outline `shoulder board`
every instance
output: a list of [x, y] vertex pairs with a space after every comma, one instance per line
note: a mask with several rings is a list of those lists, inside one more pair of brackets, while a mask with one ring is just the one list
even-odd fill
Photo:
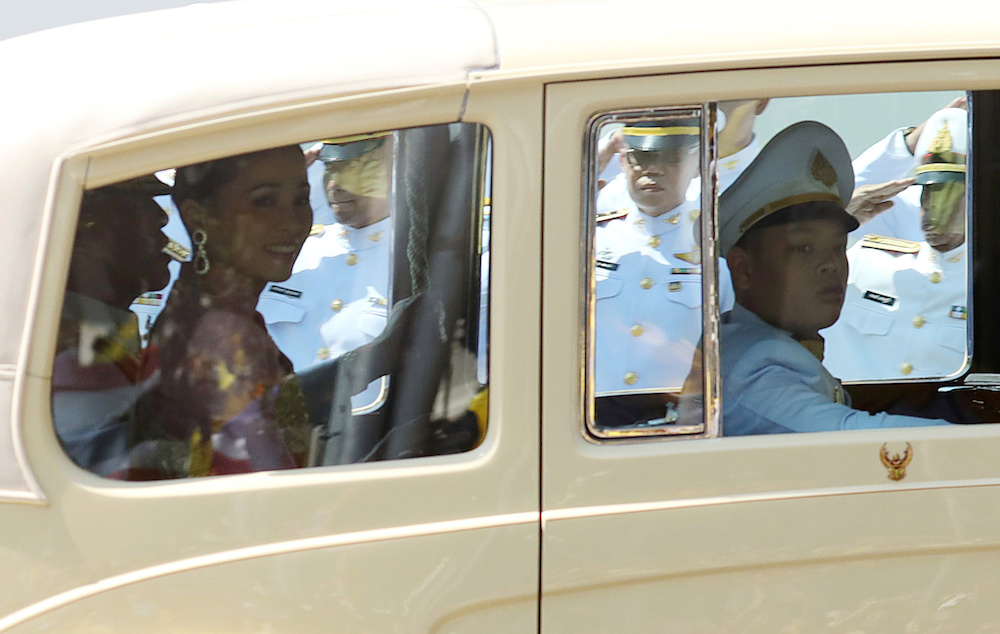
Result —
[[866, 234], [863, 239], [861, 244], [862, 248], [872, 248], [896, 254], [914, 254], [918, 252], [920, 247], [920, 243], [907, 240], [882, 236], [871, 234]]
[[674, 257], [692, 264], [700, 264], [701, 260], [701, 250], [695, 246], [691, 252], [673, 253]]
[[628, 213], [628, 208], [621, 209], [603, 212], [597, 214], [596, 220], [597, 224], [619, 218], [625, 217]]

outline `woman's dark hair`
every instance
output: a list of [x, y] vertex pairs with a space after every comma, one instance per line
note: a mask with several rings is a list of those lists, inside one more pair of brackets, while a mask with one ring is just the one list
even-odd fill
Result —
[[220, 188], [228, 184], [234, 179], [242, 161], [256, 155], [274, 151], [292, 148], [302, 152], [298, 145], [282, 146], [214, 160], [178, 168], [175, 175], [175, 180], [172, 192], [172, 197], [175, 205], [180, 208], [183, 201], [190, 199], [198, 201], [209, 201], [213, 198]]

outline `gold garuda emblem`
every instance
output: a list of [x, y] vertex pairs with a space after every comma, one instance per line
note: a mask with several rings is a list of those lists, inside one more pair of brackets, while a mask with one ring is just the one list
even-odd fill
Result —
[[811, 160], [810, 165], [810, 173], [813, 178], [828, 187], [832, 187], [836, 184], [838, 180], [836, 171], [822, 152], [816, 151]]
[[911, 445], [907, 441], [906, 448], [901, 457], [898, 452], [890, 455], [888, 451], [887, 444], [883, 444], [880, 451], [880, 457], [883, 464], [888, 470], [888, 478], [894, 481], [898, 481], [904, 478], [906, 474], [906, 468], [912, 460], [913, 454]]

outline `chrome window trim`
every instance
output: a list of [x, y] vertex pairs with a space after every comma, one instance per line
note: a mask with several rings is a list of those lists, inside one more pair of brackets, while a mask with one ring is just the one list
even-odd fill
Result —
[[720, 320], [717, 241], [718, 213], [717, 132], [717, 103], [707, 102], [702, 105], [701, 172], [702, 196], [702, 213], [700, 218], [702, 279], [702, 355], [704, 412], [703, 419], [706, 429], [699, 437], [719, 437], [722, 433], [722, 392], [720, 340], [719, 336]]
[[[715, 130], [716, 112], [714, 103], [647, 108], [619, 109], [594, 114], [588, 119], [583, 151], [581, 206], [583, 210], [581, 233], [583, 241], [582, 258], [581, 295], [587, 299], [582, 302], [579, 333], [581, 402], [581, 432], [585, 439], [596, 444], [632, 442], [647, 442], [659, 439], [705, 438], [719, 435], [721, 416], [718, 364], [718, 339], [716, 331], [710, 331], [708, 356], [704, 354], [703, 369], [706, 374], [703, 393], [710, 417], [695, 425], [662, 425], [622, 429], [600, 428], [595, 423], [596, 385], [596, 278], [594, 272], [596, 225], [596, 151], [600, 127], [614, 121], [640, 121], [682, 115], [699, 116], [701, 129], [699, 173], [702, 177], [702, 201], [701, 228], [703, 235], [711, 236], [711, 248], [702, 250], [702, 313], [703, 337], [707, 327], [718, 328], [717, 269], [714, 258], [715, 250], [716, 202], [717, 177], [715, 172], [716, 134]], [[674, 390], [641, 389], [602, 392], [602, 396], [669, 392]], [[705, 271], [710, 271], [710, 284], [704, 284]], [[705, 268], [706, 258], [713, 258], [709, 268]], [[706, 173], [712, 176], [704, 179]]]

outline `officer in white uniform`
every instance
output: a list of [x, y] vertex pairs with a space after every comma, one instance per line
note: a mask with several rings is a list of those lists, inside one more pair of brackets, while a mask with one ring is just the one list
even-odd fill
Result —
[[[645, 122], [622, 129], [628, 147], [623, 164], [630, 194], [625, 209], [599, 217], [595, 236], [596, 318], [596, 393], [601, 394], [680, 388], [691, 366], [692, 356], [701, 335], [701, 284], [700, 251], [695, 243], [692, 227], [699, 214], [699, 204], [684, 195], [699, 166], [698, 146], [700, 133], [697, 118]], [[731, 286], [726, 272], [720, 272], [720, 287], [727, 290]], [[731, 305], [729, 296], [722, 301]]]
[[941, 377], [957, 373], [966, 363], [967, 261], [965, 238], [967, 127], [967, 111], [951, 107], [937, 112], [927, 122], [917, 144], [916, 183], [924, 227], [920, 243], [871, 235], [849, 249], [850, 277], [844, 308], [838, 322], [823, 333], [828, 345], [824, 365], [843, 379], [891, 379], [903, 377]]
[[[852, 162], [855, 175], [856, 191], [866, 186], [886, 189], [890, 182], [912, 176], [915, 161], [916, 145], [927, 125], [929, 120], [916, 127], [898, 128], [877, 143], [867, 149]], [[918, 242], [924, 239], [920, 223], [920, 203], [921, 187], [909, 187], [890, 198], [892, 206], [869, 221], [859, 215], [862, 226], [851, 234], [850, 244], [854, 244], [868, 233]], [[966, 103], [965, 96], [953, 100], [946, 108], [964, 108]]]
[[[765, 109], [770, 100], [742, 100], [720, 102], [717, 112], [719, 120], [719, 132], [718, 189], [720, 194], [732, 184], [757, 155], [760, 149], [757, 137], [753, 130], [757, 118]], [[599, 192], [596, 204], [597, 214], [602, 217], [605, 213], [632, 208], [626, 177], [620, 166], [625, 164], [625, 156], [621, 155], [618, 162], [611, 159], [598, 177], [608, 183]], [[701, 192], [700, 176], [696, 176], [688, 187], [687, 198], [700, 202]], [[599, 153], [604, 152], [615, 142], [616, 132], [599, 141]]]

